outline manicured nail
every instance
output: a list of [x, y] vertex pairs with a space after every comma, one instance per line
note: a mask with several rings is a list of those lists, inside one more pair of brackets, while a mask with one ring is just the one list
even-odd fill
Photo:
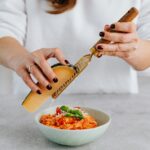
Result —
[[65, 0], [58, 0], [56, 1], [60, 4], [63, 4], [67, 1]]
[[109, 25], [105, 25], [105, 30], [107, 30], [111, 27]]
[[53, 80], [54, 83], [57, 83], [58, 81], [57, 77], [56, 79], [55, 77]]
[[37, 94], [41, 95], [42, 94], [40, 90], [37, 90]]
[[105, 28], [109, 28], [109, 25], [105, 25]]
[[104, 38], [105, 34], [104, 32], [100, 32], [99, 34], [102, 38], [103, 36]]
[[101, 55], [96, 56], [99, 58], [103, 56]]
[[97, 48], [97, 50], [103, 50], [103, 47], [100, 45], [98, 45]]
[[49, 90], [53, 89], [52, 88], [52, 86], [51, 85], [47, 85], [46, 89], [47, 88]]
[[67, 64], [69, 64], [71, 63], [67, 60], [65, 60], [66, 65]]
[[115, 24], [112, 24], [110, 27], [111, 29], [115, 29]]

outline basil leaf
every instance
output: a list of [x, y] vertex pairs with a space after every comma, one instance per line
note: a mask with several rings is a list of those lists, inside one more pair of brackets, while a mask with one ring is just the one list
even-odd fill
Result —
[[64, 116], [69, 117], [75, 117], [81, 119], [85, 118], [84, 117], [81, 111], [79, 110], [75, 110], [71, 109], [67, 106], [61, 106], [60, 109], [65, 112], [66, 112], [68, 113]]
[[74, 115], [70, 113], [68, 113], [64, 115], [66, 116], [64, 117], [74, 117]]
[[69, 112], [69, 107], [67, 106], [61, 106], [60, 108], [62, 111]]

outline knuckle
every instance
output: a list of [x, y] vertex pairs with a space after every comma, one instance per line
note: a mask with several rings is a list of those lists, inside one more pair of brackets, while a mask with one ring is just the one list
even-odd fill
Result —
[[45, 59], [40, 57], [39, 58], [39, 64], [38, 65], [42, 67], [43, 67], [45, 63]]
[[110, 44], [104, 48], [107, 50], [110, 51], [115, 51], [116, 49], [115, 45], [114, 44]]
[[119, 41], [123, 43], [127, 41], [127, 36], [125, 35], [120, 35], [120, 37]]
[[33, 55], [33, 59], [36, 64], [39, 65], [41, 64], [42, 59], [41, 55]]
[[136, 25], [133, 23], [129, 23], [129, 24], [128, 28], [129, 32], [133, 32], [136, 31]]
[[21, 74], [23, 70], [23, 66], [21, 65], [16, 68], [16, 72], [19, 74]]
[[59, 53], [61, 50], [59, 48], [55, 48], [54, 51], [55, 53]]
[[45, 79], [41, 79], [41, 81], [39, 81], [42, 85], [46, 86], [50, 83]]
[[133, 43], [133, 50], [137, 50], [138, 46], [137, 43]]
[[116, 44], [116, 49], [117, 51], [121, 51], [122, 48], [120, 44], [118, 44], [120, 43]]
[[135, 37], [133, 40], [133, 41], [136, 45], [139, 41], [138, 37]]
[[36, 67], [31, 67], [31, 73], [34, 75], [36, 75], [36, 71], [37, 72], [35, 68]]

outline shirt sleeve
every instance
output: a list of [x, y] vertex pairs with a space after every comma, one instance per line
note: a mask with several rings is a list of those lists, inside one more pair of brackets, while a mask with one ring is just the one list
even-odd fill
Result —
[[137, 24], [138, 28], [138, 33], [139, 37], [146, 40], [146, 39], [149, 40], [150, 40], [150, 0], [142, 0], [142, 1], [141, 5], [142, 4], [140, 9], [140, 13]]
[[0, 37], [10, 36], [14, 38], [20, 42], [22, 45], [24, 42], [26, 33], [26, 29], [27, 19], [25, 9], [25, 1], [23, 0], [0, 0]]

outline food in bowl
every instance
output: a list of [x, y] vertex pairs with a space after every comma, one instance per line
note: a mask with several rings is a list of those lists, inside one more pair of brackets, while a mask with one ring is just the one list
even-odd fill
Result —
[[91, 115], [84, 111], [79, 107], [75, 107], [71, 108], [67, 106], [59, 106], [61, 107], [57, 107], [55, 113], [53, 114], [46, 114], [42, 115], [39, 121], [40, 121], [40, 123], [49, 127], [51, 127], [59, 129], [76, 130], [90, 129], [93, 128], [97, 127], [98, 125], [95, 119]]
[[87, 107], [81, 107], [81, 111], [82, 109], [85, 113], [86, 112], [95, 119], [97, 123], [97, 127], [92, 128], [88, 129], [84, 129], [72, 130], [56, 128], [42, 124], [41, 122], [40, 124], [40, 120], [43, 115], [51, 114], [55, 114], [56, 112], [56, 108], [62, 106], [55, 106], [48, 108], [38, 113], [35, 117], [35, 122], [37, 125], [37, 126], [43, 135], [49, 140], [56, 143], [64, 145], [73, 146], [77, 146], [81, 145], [86, 144], [95, 140], [101, 137], [108, 128], [111, 122], [111, 119], [109, 115], [103, 112], [98, 109], [91, 108]]

